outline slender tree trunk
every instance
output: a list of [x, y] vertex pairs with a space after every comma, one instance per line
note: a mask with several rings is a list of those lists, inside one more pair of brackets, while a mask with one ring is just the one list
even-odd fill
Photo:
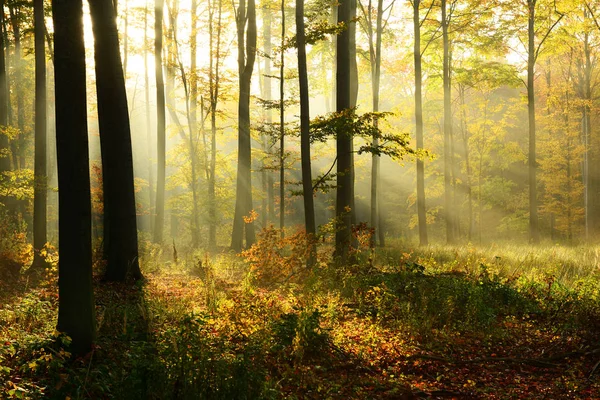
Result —
[[[264, 60], [263, 94], [263, 98], [268, 101], [272, 100], [272, 76], [271, 66], [272, 44], [272, 31], [271, 27], [272, 23], [271, 10], [268, 4], [263, 5], [263, 39], [264, 43], [263, 47], [265, 55]], [[263, 226], [266, 227], [273, 219], [274, 202], [273, 179], [272, 172], [268, 169], [268, 165], [263, 160], [263, 179], [265, 188], [263, 207]], [[273, 113], [271, 107], [265, 111], [265, 122], [268, 126], [272, 126]], [[270, 152], [269, 145], [269, 141], [267, 135], [263, 139], [263, 147], [265, 152], [265, 156], [268, 157]]]
[[[0, 126], [8, 126], [8, 95], [7, 78], [5, 56], [5, 28], [4, 13], [0, 13], [0, 29], [3, 29], [0, 33]], [[10, 150], [10, 145], [8, 136], [0, 134], [0, 180], [3, 180], [3, 174], [11, 170], [11, 168], [9, 155], [7, 154]], [[0, 10], [4, 10], [4, 0], [0, 0]]]
[[85, 54], [83, 34], [83, 13], [81, 0], [52, 0], [54, 28], [56, 115], [56, 125], [59, 189], [59, 234], [60, 254], [58, 283], [59, 289], [59, 308], [57, 329], [72, 337], [71, 347], [74, 353], [83, 354], [89, 350], [95, 338], [95, 324], [92, 279], [91, 222], [91, 209], [87, 120]]
[[[379, 112], [381, 61], [382, 36], [383, 24], [383, 0], [377, 0], [377, 8], [375, 32], [373, 32], [373, 27], [371, 13], [371, 1], [369, 1], [368, 11], [369, 15], [368, 25], [369, 47], [371, 74], [372, 96], [372, 108], [373, 112]], [[371, 226], [376, 230], [372, 240], [374, 246], [378, 235], [380, 245], [384, 247], [385, 241], [385, 235], [381, 227], [381, 219], [379, 201], [379, 177], [380, 156], [373, 153], [371, 163], [371, 193], [370, 216]], [[375, 149], [379, 146], [379, 139], [375, 134], [372, 144]], [[375, 127], [378, 127], [377, 118], [374, 122]]]
[[154, 233], [154, 243], [163, 243], [164, 219], [165, 197], [165, 178], [166, 156], [166, 131], [165, 100], [165, 92], [162, 61], [163, 35], [162, 29], [163, 17], [164, 0], [155, 0], [155, 66], [157, 101], [157, 182], [156, 201], [156, 215]]
[[[311, 158], [310, 139], [310, 124], [309, 93], [306, 50], [305, 43], [304, 8], [304, 0], [296, 0], [296, 31], [298, 54], [298, 66], [300, 97], [300, 120], [301, 142], [301, 164], [302, 174], [303, 196], [305, 219], [305, 229], [310, 241], [316, 234], [314, 202], [314, 196], [312, 184]], [[308, 264], [312, 266], [316, 260], [316, 249], [311, 244], [311, 256]]]
[[132, 146], [125, 82], [121, 61], [114, 5], [111, 0], [93, 0], [89, 2], [94, 38], [96, 81], [103, 179], [104, 221], [104, 253], [107, 263], [105, 278], [110, 281], [123, 281], [130, 276], [136, 280], [142, 278], [138, 260], [136, 205], [134, 186]]
[[[357, 51], [356, 42], [356, 26], [357, 4], [357, 0], [350, 0], [350, 14], [348, 22], [349, 46], [350, 78], [350, 108], [354, 108], [357, 106], [359, 85], [358, 76]], [[357, 224], [356, 213], [355, 190], [355, 178], [354, 155], [354, 137], [350, 136], [350, 171], [351, 179], [350, 210], [351, 226]], [[357, 244], [355, 238], [351, 236], [351, 245], [356, 246]]]
[[[416, 132], [416, 143], [417, 151], [423, 150], [423, 125], [422, 102], [422, 58], [420, 42], [420, 18], [419, 14], [420, 0], [414, 0], [413, 5], [414, 44], [415, 82], [415, 110]], [[420, 245], [425, 247], [428, 243], [426, 215], [425, 195], [424, 174], [424, 161], [417, 157], [417, 208], [419, 232]]]
[[209, 246], [211, 249], [216, 247], [217, 220], [216, 211], [216, 197], [215, 193], [216, 167], [216, 139], [217, 125], [216, 116], [219, 97], [220, 83], [221, 42], [221, 36], [222, 0], [218, 0], [217, 11], [216, 32], [215, 34], [214, 6], [209, 3], [209, 37], [210, 43], [209, 47], [211, 56], [209, 62], [209, 81], [210, 101], [211, 123], [211, 147], [210, 166], [208, 184]]
[[[596, 232], [599, 224], [599, 207], [600, 203], [596, 195], [598, 191], [598, 174], [595, 167], [591, 169], [595, 172], [590, 175], [590, 164], [596, 165], [597, 154], [592, 158], [590, 142], [592, 130], [591, 124], [592, 80], [592, 62], [590, 40], [589, 34], [584, 34], [584, 58], [585, 56], [583, 83], [583, 97], [585, 102], [582, 108], [582, 137], [584, 145], [584, 161], [583, 172], [585, 224], [585, 238], [589, 241], [590, 231]], [[587, 19], [587, 13], [583, 16]]]
[[442, 22], [443, 52], [443, 74], [444, 108], [444, 120], [443, 124], [444, 136], [444, 187], [446, 232], [447, 244], [455, 244], [454, 225], [454, 211], [452, 207], [452, 191], [450, 141], [452, 125], [451, 94], [450, 67], [450, 47], [448, 30], [449, 18], [447, 14], [447, 0], [441, 0]]
[[[128, 57], [128, 27], [129, 20], [128, 22], [128, 0], [125, 0], [124, 11], [123, 9], [124, 20], [123, 43], [123, 74], [126, 81], [127, 77]], [[115, 8], [115, 16], [116, 14], [116, 6]]]
[[148, 58], [148, 0], [146, 0], [144, 16], [144, 69], [145, 91], [145, 107], [147, 142], [146, 147], [147, 151], [148, 173], [149, 211], [150, 219], [149, 217], [150, 232], [153, 237], [154, 233], [154, 168], [153, 164], [154, 152], [152, 144], [152, 132], [150, 110], [150, 86], [149, 81]]
[[189, 115], [190, 137], [190, 152], [192, 171], [193, 212], [192, 219], [192, 247], [196, 249], [199, 245], [200, 228], [198, 204], [198, 188], [197, 165], [197, 139], [196, 141], [198, 127], [197, 122], [198, 77], [197, 70], [197, 0], [192, 0], [191, 8], [190, 41], [190, 49], [191, 67], [189, 83], [190, 83]]
[[44, 247], [47, 240], [46, 220], [47, 216], [47, 181], [46, 160], [47, 106], [45, 41], [44, 35], [45, 31], [44, 10], [43, 0], [34, 0], [34, 35], [35, 57], [35, 138], [34, 183], [34, 226], [33, 231], [34, 259], [32, 265], [36, 270], [42, 268], [45, 262], [39, 251]]
[[280, 65], [279, 83], [280, 117], [279, 125], [280, 129], [279, 163], [279, 177], [280, 185], [279, 189], [280, 223], [281, 238], [283, 238], [285, 234], [284, 227], [285, 229], [285, 112], [284, 89], [285, 82], [284, 75], [285, 59], [284, 55], [285, 33], [286, 28], [285, 19], [285, 1], [281, 0], [281, 42]]
[[[340, 263], [344, 264], [348, 261], [351, 239], [352, 216], [351, 212], [352, 200], [352, 132], [338, 132], [336, 139], [337, 169], [336, 202], [336, 233], [335, 254], [339, 259]], [[336, 64], [336, 112], [343, 112], [351, 108], [351, 88], [350, 33], [347, 28], [337, 37]], [[342, 23], [348, 26], [352, 10], [351, 1], [342, 1], [338, 7], [338, 23]]]
[[254, 221], [244, 219], [250, 217], [252, 210], [251, 157], [250, 112], [250, 101], [251, 79], [255, 60], [257, 36], [255, 1], [249, 0], [246, 8], [246, 0], [241, 0], [236, 13], [237, 34], [238, 42], [239, 95], [238, 112], [238, 161], [236, 191], [236, 202], [231, 247], [238, 252], [243, 248], [244, 231], [247, 247], [251, 246], [255, 240]]
[[461, 128], [464, 147], [466, 174], [467, 195], [468, 203], [468, 224], [467, 237], [469, 242], [471, 242], [474, 227], [473, 206], [472, 183], [472, 170], [470, 162], [469, 145], [469, 131], [466, 112], [465, 91], [464, 87], [460, 87], [461, 112], [462, 118]]
[[530, 240], [534, 244], [539, 243], [538, 210], [536, 171], [537, 167], [536, 160], [536, 129], [535, 106], [535, 92], [534, 81], [535, 55], [536, 51], [535, 46], [535, 12], [536, 0], [528, 0], [529, 13], [528, 14], [528, 52], [527, 75], [527, 88], [528, 110], [529, 132], [528, 172], [529, 178]]
[[25, 111], [23, 87], [22, 70], [21, 36], [19, 17], [21, 10], [14, 5], [9, 6], [15, 44], [14, 53], [14, 74], [15, 88], [17, 107], [17, 127], [19, 128], [18, 149], [18, 163], [15, 163], [15, 169], [21, 169], [25, 168], [25, 141], [26, 137], [25, 132]]

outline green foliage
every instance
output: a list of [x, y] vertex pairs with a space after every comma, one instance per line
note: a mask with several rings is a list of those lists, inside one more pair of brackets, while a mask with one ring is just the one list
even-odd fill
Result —
[[[338, 112], [331, 113], [325, 116], [319, 116], [312, 120], [310, 125], [311, 135], [311, 142], [324, 142], [339, 135], [350, 135], [354, 137], [363, 137], [369, 141], [365, 144], [361, 145], [357, 150], [358, 154], [367, 153], [378, 155], [386, 155], [394, 159], [400, 159], [407, 154], [418, 155], [416, 150], [412, 149], [409, 145], [410, 137], [407, 133], [399, 134], [394, 133], [387, 134], [382, 131], [374, 121], [381, 123], [392, 113], [374, 112], [365, 113], [361, 115], [357, 114], [355, 107]], [[375, 138], [379, 139], [380, 143], [376, 146], [370, 141]]]

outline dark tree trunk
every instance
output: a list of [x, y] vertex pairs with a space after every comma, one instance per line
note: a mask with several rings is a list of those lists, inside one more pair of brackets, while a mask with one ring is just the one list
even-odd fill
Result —
[[143, 278], [139, 269], [138, 254], [136, 214], [131, 136], [125, 84], [120, 54], [115, 10], [112, 0], [89, 0], [94, 39], [96, 82], [103, 179], [104, 223], [104, 254], [107, 264], [105, 279], [112, 281], [123, 281], [132, 276], [135, 280]]
[[[422, 58], [420, 42], [420, 18], [419, 14], [420, 0], [414, 0], [413, 5], [414, 44], [415, 83], [415, 111], [416, 133], [416, 147], [418, 152], [423, 149], [423, 124], [422, 101]], [[425, 197], [424, 171], [424, 161], [418, 157], [416, 164], [417, 164], [417, 208], [420, 245], [425, 246], [428, 244]]]
[[45, 263], [39, 252], [46, 244], [47, 184], [46, 157], [47, 105], [45, 39], [44, 5], [42, 0], [34, 0], [34, 35], [35, 57], [35, 137], [34, 184], [34, 219], [33, 236], [34, 254], [33, 267], [39, 270]]
[[81, 354], [89, 351], [95, 336], [95, 325], [93, 291], [92, 287], [91, 210], [87, 123], [85, 53], [83, 34], [83, 13], [81, 0], [52, 0], [54, 30], [56, 125], [59, 191], [59, 234], [60, 254], [58, 283], [59, 295], [58, 330], [70, 336], [72, 340], [71, 347], [74, 353]]
[[162, 29], [164, 0], [155, 0], [155, 68], [157, 99], [157, 177], [156, 204], [156, 214], [154, 232], [154, 243], [162, 243], [163, 239], [164, 223], [165, 193], [166, 142], [166, 126], [165, 103], [165, 92], [162, 61], [163, 35]]
[[[4, 30], [5, 24], [4, 17], [4, 13], [0, 13], [0, 28], [3, 32], [0, 32], [0, 125], [4, 126], [8, 126], [8, 97], [7, 78], [5, 56], [5, 34]], [[10, 150], [9, 138], [6, 135], [0, 134], [0, 180], [3, 179], [2, 173], [10, 171], [11, 167], [9, 154], [7, 154]], [[0, 10], [4, 10], [4, 0], [0, 0]]]
[[[352, 201], [352, 182], [352, 132], [337, 132], [336, 143], [337, 164], [336, 201], [336, 233], [335, 254], [343, 265], [348, 260], [351, 236], [352, 215], [351, 211]], [[341, 112], [351, 108], [351, 94], [350, 33], [347, 28], [337, 37], [336, 74], [336, 111]], [[348, 26], [351, 14], [351, 0], [343, 0], [338, 7], [338, 23], [342, 23]]]
[[[303, 196], [305, 219], [305, 228], [310, 240], [315, 237], [316, 232], [314, 203], [312, 183], [310, 138], [310, 125], [309, 94], [305, 40], [304, 11], [304, 0], [296, 0], [296, 32], [298, 52], [298, 66], [300, 97], [300, 115], [301, 149], [301, 162], [302, 176]], [[311, 246], [311, 256], [308, 264], [311, 265], [315, 262], [315, 249]]]
[[281, 238], [283, 238], [285, 233], [284, 229], [285, 227], [285, 114], [284, 89], [285, 81], [284, 77], [285, 57], [284, 50], [286, 33], [285, 14], [285, 1], [281, 0], [281, 42], [280, 63], [279, 86], [279, 98], [280, 102], [279, 106], [280, 116], [279, 126], [280, 130], [279, 157], [279, 179], [280, 183], [279, 192], [280, 224]]
[[250, 101], [251, 79], [255, 60], [257, 36], [255, 0], [249, 0], [246, 11], [246, 0], [241, 0], [236, 13], [237, 36], [238, 42], [239, 95], [238, 112], [238, 158], [236, 192], [236, 199], [231, 248], [239, 252], [243, 248], [244, 232], [245, 236], [246, 246], [250, 247], [255, 241], [254, 223], [243, 219], [250, 216], [252, 209], [251, 155], [250, 110]]

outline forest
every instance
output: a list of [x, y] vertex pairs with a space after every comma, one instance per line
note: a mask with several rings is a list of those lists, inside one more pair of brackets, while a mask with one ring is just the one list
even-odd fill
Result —
[[600, 4], [594, 0], [189, 0], [0, 0], [0, 399], [596, 399], [600, 397]]

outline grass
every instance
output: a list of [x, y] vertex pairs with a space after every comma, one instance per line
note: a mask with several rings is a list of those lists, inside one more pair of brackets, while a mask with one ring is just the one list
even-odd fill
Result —
[[97, 281], [95, 287], [98, 323], [98, 341], [91, 354], [75, 359], [68, 352], [69, 339], [54, 332], [57, 304], [56, 269], [50, 269], [47, 277], [34, 286], [23, 277], [0, 288], [0, 398], [99, 399], [337, 399], [390, 399], [424, 397], [487, 398], [597, 398], [600, 394], [595, 367], [600, 357], [600, 280], [597, 274], [597, 250], [592, 247], [554, 247], [535, 249], [529, 246], [451, 247], [445, 246], [411, 249], [396, 242], [372, 256], [367, 248], [359, 251], [357, 265], [338, 267], [331, 264], [324, 247], [315, 271], [303, 271], [295, 260], [306, 255], [301, 236], [281, 244], [267, 234], [259, 246], [244, 254], [248, 262], [233, 254], [189, 256], [177, 263], [162, 261], [160, 249], [150, 248], [143, 257], [147, 281], [142, 285], [108, 285]]

